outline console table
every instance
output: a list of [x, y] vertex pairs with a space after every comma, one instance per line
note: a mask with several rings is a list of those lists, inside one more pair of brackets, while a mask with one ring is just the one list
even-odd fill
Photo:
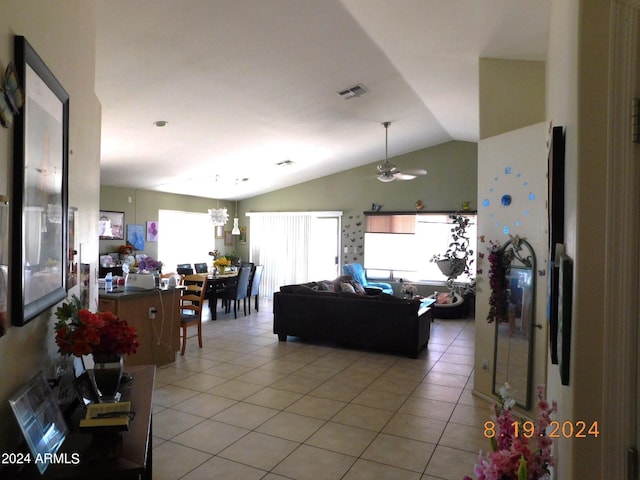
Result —
[[0, 477], [21, 480], [41, 479], [46, 480], [77, 479], [106, 480], [152, 480], [152, 399], [155, 375], [155, 365], [127, 367], [127, 371], [133, 376], [132, 381], [121, 386], [122, 401], [131, 401], [131, 408], [136, 414], [130, 423], [129, 430], [116, 435], [102, 436], [79, 432], [78, 427], [79, 420], [84, 417], [84, 409], [78, 407], [68, 420], [70, 431], [58, 452], [58, 457], [70, 459], [75, 455], [80, 461], [74, 466], [70, 461], [65, 463], [52, 463], [41, 476], [34, 464], [27, 465], [20, 471], [0, 471]]

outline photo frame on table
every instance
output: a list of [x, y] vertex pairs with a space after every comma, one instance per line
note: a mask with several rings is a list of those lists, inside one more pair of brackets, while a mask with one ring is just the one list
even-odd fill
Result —
[[98, 228], [100, 240], [124, 240], [124, 212], [116, 211], [110, 211], [100, 210], [99, 215]]
[[24, 103], [14, 129], [14, 153], [12, 210], [13, 214], [11, 280], [12, 320], [15, 325], [22, 326], [53, 305], [66, 298], [68, 203], [68, 160], [69, 96], [60, 83], [24, 37], [15, 36], [15, 61], [18, 77], [24, 93]]
[[40, 474], [44, 473], [52, 461], [53, 454], [57, 452], [65, 439], [69, 430], [58, 404], [42, 372], [40, 372], [34, 377], [9, 400], [13, 412], [28, 445], [33, 459], [38, 458], [42, 461], [34, 461]]
[[549, 340], [551, 360], [553, 364], [558, 364], [558, 304], [559, 282], [559, 270], [556, 264], [556, 258], [558, 251], [558, 246], [564, 243], [564, 191], [565, 169], [565, 132], [562, 126], [551, 126], [550, 131], [548, 157], [548, 245], [547, 306], [547, 316], [549, 324]]
[[215, 228], [215, 238], [218, 239], [223, 239], [224, 237], [224, 226], [222, 225], [216, 225]]

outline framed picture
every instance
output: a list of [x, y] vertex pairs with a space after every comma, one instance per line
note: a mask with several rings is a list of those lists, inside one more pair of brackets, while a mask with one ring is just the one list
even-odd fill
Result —
[[78, 263], [77, 258], [79, 247], [78, 240], [76, 234], [77, 230], [78, 210], [76, 207], [70, 207], [68, 213], [68, 234], [67, 238], [68, 254], [67, 282], [66, 286], [67, 290], [77, 285], [78, 277]]
[[551, 360], [553, 364], [558, 364], [557, 340], [558, 330], [558, 305], [559, 273], [557, 265], [555, 264], [558, 246], [564, 242], [564, 192], [565, 150], [565, 134], [562, 126], [551, 127], [550, 133], [548, 155], [548, 228], [549, 242], [548, 246], [547, 307], [547, 315], [549, 323], [549, 340]]
[[223, 225], [219, 225], [215, 226], [215, 237], [216, 239], [220, 239], [224, 238], [224, 229]]
[[100, 240], [124, 240], [124, 212], [112, 211], [105, 211], [101, 210], [99, 213], [99, 221], [98, 225], [99, 237]]
[[147, 221], [146, 224], [146, 241], [157, 242], [158, 240], [158, 222], [156, 221]]
[[242, 226], [238, 228], [240, 229], [239, 241], [239, 244], [246, 244], [247, 240], [247, 228], [246, 226]]
[[46, 309], [66, 298], [68, 203], [68, 159], [69, 95], [23, 36], [15, 36], [15, 58], [18, 77], [23, 83], [24, 103], [14, 129], [12, 263], [10, 271], [11, 280], [12, 320], [15, 325], [24, 325]]
[[563, 385], [569, 385], [570, 377], [570, 352], [571, 340], [572, 318], [572, 301], [573, 279], [573, 263], [571, 258], [563, 253], [558, 256], [559, 285], [558, 296], [558, 327], [557, 340], [558, 344], [557, 349], [561, 380]]
[[8, 244], [9, 208], [8, 197], [0, 194], [0, 336], [4, 335], [9, 325], [7, 314], [8, 272], [8, 263], [9, 259]]
[[85, 371], [74, 379], [74, 385], [78, 399], [79, 399], [80, 406], [86, 409], [87, 405], [91, 403], [99, 403], [99, 396], [94, 384], [88, 373]]
[[227, 246], [232, 246], [234, 245], [233, 236], [231, 232], [232, 231], [225, 231], [224, 234], [224, 245]]
[[139, 251], [143, 251], [145, 247], [145, 228], [143, 225], [129, 224], [127, 227], [127, 242], [134, 247], [134, 249]]
[[35, 463], [41, 475], [52, 461], [53, 456], [62, 444], [68, 432], [68, 428], [60, 409], [42, 372], [35, 376], [16, 395], [9, 399], [9, 402], [32, 455], [33, 459], [41, 459]]

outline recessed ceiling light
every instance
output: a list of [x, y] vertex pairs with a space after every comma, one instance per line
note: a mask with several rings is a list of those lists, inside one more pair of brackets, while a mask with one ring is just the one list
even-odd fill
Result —
[[153, 125], [157, 127], [165, 127], [168, 123], [168, 121], [163, 120], [160, 120], [153, 122]]

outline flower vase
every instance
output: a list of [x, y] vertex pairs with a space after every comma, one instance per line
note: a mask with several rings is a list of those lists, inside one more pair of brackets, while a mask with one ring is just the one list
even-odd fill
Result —
[[94, 364], [94, 379], [100, 395], [100, 402], [114, 402], [119, 400], [120, 395], [118, 391], [120, 384], [124, 368], [124, 359], [122, 355], [113, 354], [93, 354]]
[[228, 267], [220, 265], [222, 266], [217, 267], [220, 275], [224, 275], [226, 272], [226, 268]]

